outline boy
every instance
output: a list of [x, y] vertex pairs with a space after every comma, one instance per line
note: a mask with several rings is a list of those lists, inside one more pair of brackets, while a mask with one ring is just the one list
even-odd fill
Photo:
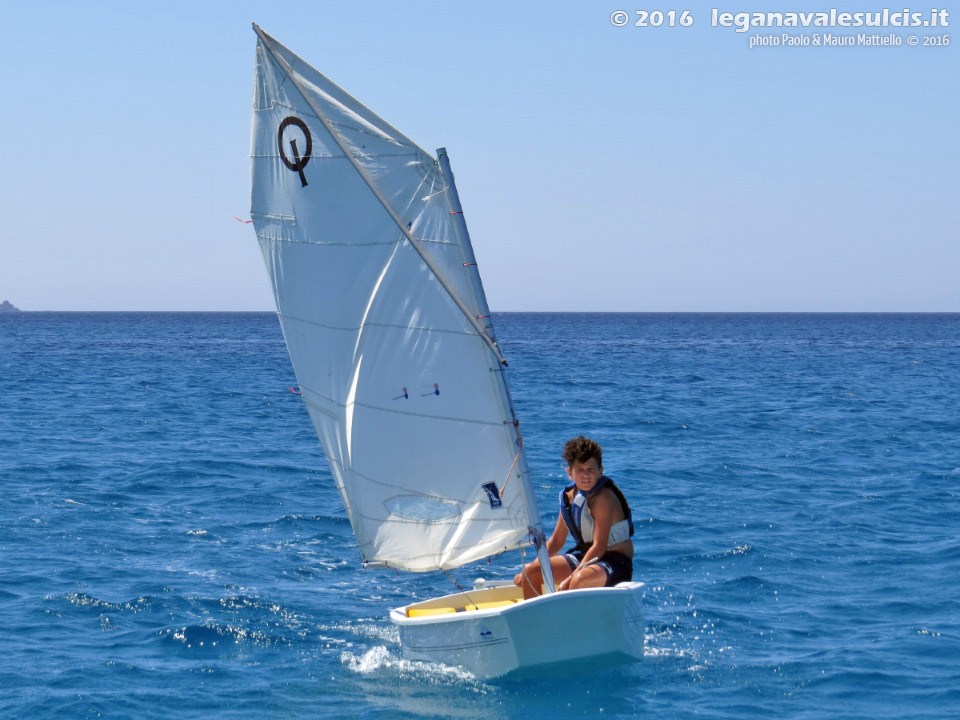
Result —
[[[632, 579], [633, 540], [633, 526], [630, 512], [626, 499], [610, 478], [603, 475], [601, 446], [582, 435], [565, 443], [563, 455], [568, 464], [567, 473], [572, 482], [560, 494], [560, 513], [555, 530], [546, 545], [558, 590], [612, 586]], [[524, 567], [523, 571], [515, 576], [514, 584], [523, 588], [525, 599], [539, 595], [543, 580], [539, 561], [535, 560]], [[558, 555], [569, 533], [577, 545], [564, 555]]]

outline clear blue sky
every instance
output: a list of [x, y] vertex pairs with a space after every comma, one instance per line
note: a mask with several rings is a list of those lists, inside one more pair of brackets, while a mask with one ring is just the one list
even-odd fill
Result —
[[[710, 10], [878, 10], [884, 6], [871, 2], [703, 4], [626, 3], [616, 0], [454, 2], [418, 0], [242, 2], [38, 2], [5, 5], [2, 140], [0, 296], [27, 310], [268, 310], [273, 304], [252, 227], [233, 220], [249, 212], [249, 124], [256, 23], [429, 151], [448, 147], [492, 310], [716, 311], [960, 311], [960, 3], [916, 3], [914, 9], [947, 8], [953, 28], [868, 30], [901, 37], [900, 47], [749, 47], [751, 33], [710, 26]], [[612, 10], [693, 8], [693, 27], [613, 27]], [[949, 47], [909, 47], [907, 37], [954, 31]]]

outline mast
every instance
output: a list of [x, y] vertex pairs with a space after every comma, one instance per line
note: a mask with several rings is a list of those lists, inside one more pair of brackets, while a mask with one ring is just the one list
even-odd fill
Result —
[[[548, 594], [555, 592], [555, 585], [545, 536], [523, 443], [515, 410], [509, 390], [505, 371], [506, 361], [497, 364], [496, 371], [500, 378], [499, 386], [515, 432], [518, 451], [517, 467], [529, 515], [530, 531], [533, 537], [541, 567], [545, 587]], [[474, 294], [478, 301], [480, 315], [477, 320], [486, 321], [484, 330], [495, 345], [496, 339], [470, 238], [446, 148], [438, 148], [437, 161], [446, 186], [446, 194], [451, 207], [450, 215], [462, 238], [465, 255], [465, 267], [474, 286]]]

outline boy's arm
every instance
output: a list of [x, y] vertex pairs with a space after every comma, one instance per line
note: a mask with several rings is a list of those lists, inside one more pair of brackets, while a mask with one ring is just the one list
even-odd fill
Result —
[[562, 549], [568, 534], [568, 530], [563, 520], [562, 515], [557, 519], [557, 524], [553, 532], [546, 545], [549, 557], [555, 555]]

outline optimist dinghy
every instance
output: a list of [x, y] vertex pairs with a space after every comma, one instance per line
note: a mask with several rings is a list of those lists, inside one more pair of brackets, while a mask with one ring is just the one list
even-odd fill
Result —
[[[365, 563], [414, 572], [446, 570], [533, 543], [543, 566], [549, 569], [544, 534], [505, 371], [446, 151], [439, 148], [435, 159], [255, 25], [257, 41], [253, 106], [251, 216], [272, 286], [283, 333], [304, 402], [330, 466]], [[597, 655], [643, 656], [642, 582], [556, 593], [548, 571], [543, 596], [523, 601], [520, 589], [502, 582], [392, 610], [405, 657], [461, 666], [484, 679], [522, 667]], [[576, 618], [576, 642], [557, 630]]]

